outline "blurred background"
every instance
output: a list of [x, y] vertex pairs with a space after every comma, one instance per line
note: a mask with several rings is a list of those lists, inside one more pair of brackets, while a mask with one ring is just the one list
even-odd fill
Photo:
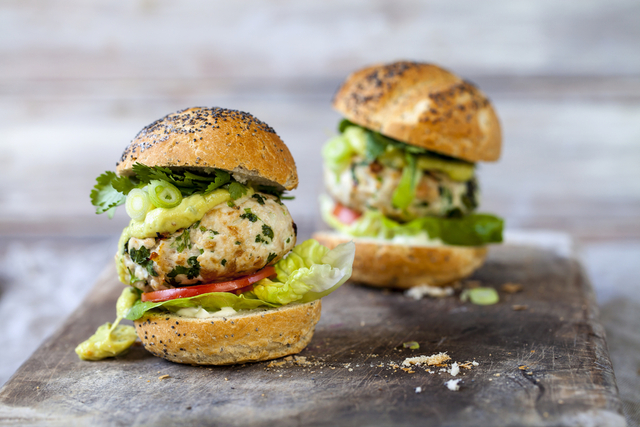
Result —
[[409, 1], [324, 0], [214, 1], [0, 0], [0, 329], [6, 343], [0, 368], [0, 385], [6, 381], [24, 359], [76, 308], [114, 254], [116, 238], [128, 220], [122, 208], [113, 220], [95, 215], [88, 196], [98, 174], [113, 169], [121, 151], [143, 126], [170, 112], [194, 105], [219, 106], [248, 111], [272, 126], [289, 146], [297, 162], [301, 183], [289, 207], [305, 238], [319, 224], [316, 197], [322, 190], [319, 148], [334, 131], [339, 117], [329, 106], [334, 91], [349, 72], [372, 63], [406, 59], [437, 63], [478, 84], [493, 101], [502, 121], [504, 141], [503, 159], [480, 166], [484, 210], [504, 216], [509, 230], [546, 230], [570, 237], [595, 286], [628, 418], [640, 420], [640, 282], [636, 273], [640, 257], [640, 4], [637, 0]]

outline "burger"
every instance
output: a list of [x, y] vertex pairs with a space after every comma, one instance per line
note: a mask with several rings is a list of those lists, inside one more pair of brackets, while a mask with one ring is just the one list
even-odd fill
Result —
[[[250, 114], [228, 108], [187, 108], [164, 117], [143, 128], [123, 153], [114, 171], [99, 176], [90, 197], [98, 212], [112, 215], [119, 205], [124, 205], [131, 221], [121, 234], [115, 259], [119, 280], [127, 286], [117, 301], [117, 321], [100, 326], [96, 334], [75, 349], [81, 358], [91, 360], [120, 354], [139, 337], [146, 349], [155, 355], [179, 363], [216, 365], [266, 360], [300, 352], [310, 342], [321, 311], [320, 298], [335, 290], [350, 277], [355, 248], [351, 242], [330, 250], [311, 239], [296, 246], [297, 228], [284, 202], [285, 191], [294, 189], [298, 183], [296, 166], [289, 150], [273, 129]], [[124, 318], [134, 321], [134, 327], [118, 324]]]
[[477, 213], [480, 197], [476, 168], [477, 162], [498, 160], [501, 148], [501, 130], [495, 111], [486, 96], [472, 84], [435, 65], [415, 62], [397, 62], [367, 67], [351, 74], [335, 94], [332, 106], [344, 116], [339, 125], [339, 134], [328, 141], [323, 149], [325, 186], [328, 194], [320, 199], [323, 219], [335, 231], [315, 233], [314, 238], [331, 248], [353, 239], [356, 249], [352, 280], [374, 286], [394, 288], [408, 288], [421, 285], [442, 286], [468, 276], [483, 264], [487, 252], [486, 244], [502, 242], [503, 220], [491, 214]]

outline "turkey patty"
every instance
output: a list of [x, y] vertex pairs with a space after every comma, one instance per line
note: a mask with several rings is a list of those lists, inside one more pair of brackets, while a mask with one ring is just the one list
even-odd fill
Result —
[[164, 234], [156, 238], [130, 238], [125, 245], [125, 251], [120, 259], [124, 266], [126, 280], [144, 292], [227, 280], [251, 274], [279, 260], [296, 245], [296, 228], [286, 207], [274, 196], [258, 193], [251, 196], [243, 196], [230, 206], [225, 202], [208, 211], [201, 220], [187, 228]]

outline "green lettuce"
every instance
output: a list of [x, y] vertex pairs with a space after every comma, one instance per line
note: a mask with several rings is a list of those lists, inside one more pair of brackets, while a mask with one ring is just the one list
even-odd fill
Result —
[[296, 301], [307, 302], [322, 298], [332, 292], [344, 283], [351, 275], [355, 251], [355, 246], [353, 242], [342, 244], [330, 251], [315, 240], [311, 239], [295, 247], [290, 254], [275, 265], [277, 276], [276, 282], [269, 279], [261, 279], [253, 289], [254, 294], [262, 300], [281, 305]]
[[255, 284], [253, 290], [237, 295], [227, 292], [215, 292], [192, 297], [175, 299], [163, 302], [142, 302], [139, 298], [125, 317], [130, 320], [137, 320], [150, 310], [161, 307], [173, 312], [189, 307], [201, 307], [208, 311], [217, 311], [224, 307], [230, 307], [237, 311], [261, 308], [274, 308], [293, 302], [305, 303], [319, 299], [331, 293], [348, 280], [351, 275], [356, 246], [351, 242], [340, 245], [330, 250], [311, 238], [296, 247], [286, 257], [275, 264], [277, 276], [275, 280], [263, 279]]
[[[354, 156], [361, 156], [367, 164], [377, 160], [393, 168], [400, 169], [408, 165], [415, 170], [437, 170], [446, 174], [455, 181], [465, 182], [473, 178], [475, 171], [473, 163], [437, 153], [387, 137], [379, 133], [352, 123], [344, 119], [339, 126], [340, 134], [330, 139], [323, 148], [322, 153], [325, 164], [337, 175], [349, 166]], [[414, 174], [408, 174], [405, 180], [410, 182]], [[397, 197], [407, 197], [403, 195]]]
[[368, 210], [354, 222], [348, 225], [341, 222], [333, 214], [333, 203], [328, 197], [324, 197], [320, 200], [323, 218], [330, 226], [342, 233], [356, 237], [367, 237], [387, 239], [419, 237], [424, 236], [430, 239], [439, 239], [444, 243], [451, 245], [466, 246], [476, 246], [502, 242], [503, 219], [489, 214], [472, 214], [457, 218], [425, 217], [415, 219], [406, 223], [400, 223], [388, 218], [376, 210]]
[[141, 317], [148, 311], [158, 307], [162, 307], [173, 312], [183, 308], [194, 307], [202, 307], [208, 311], [217, 311], [224, 307], [230, 307], [237, 311], [240, 310], [249, 310], [262, 307], [275, 307], [278, 305], [257, 299], [251, 292], [249, 292], [239, 295], [227, 292], [215, 292], [192, 297], [175, 299], [162, 302], [142, 302], [139, 298], [125, 317], [130, 320], [135, 320]]

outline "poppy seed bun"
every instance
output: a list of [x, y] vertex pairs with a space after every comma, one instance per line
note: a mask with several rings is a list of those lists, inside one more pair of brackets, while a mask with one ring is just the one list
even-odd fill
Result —
[[216, 107], [195, 107], [179, 111], [168, 115], [143, 128], [124, 151], [116, 169], [118, 175], [133, 175], [132, 167], [137, 162], [150, 166], [189, 168], [220, 169], [231, 172], [236, 180], [243, 182], [250, 181], [265, 185], [271, 185], [289, 190], [298, 187], [298, 178], [294, 160], [287, 147], [273, 129], [248, 113]]
[[486, 247], [440, 246], [414, 246], [362, 238], [353, 238], [336, 233], [328, 232], [316, 232], [313, 237], [325, 246], [331, 249], [341, 243], [353, 240], [356, 245], [356, 251], [351, 280], [377, 287], [407, 289], [419, 285], [442, 286], [468, 276], [483, 264], [487, 251]]
[[303, 304], [292, 304], [269, 310], [258, 310], [223, 318], [189, 318], [170, 313], [157, 313], [149, 312], [135, 322], [136, 331], [146, 349], [155, 355], [173, 362], [197, 365], [224, 365], [269, 360], [300, 352], [310, 342], [321, 313], [321, 301], [317, 300]]
[[352, 122], [403, 142], [433, 151], [472, 162], [498, 160], [501, 148], [501, 133], [499, 121], [490, 102], [479, 89], [455, 75], [435, 65], [412, 62], [396, 62], [391, 64], [371, 66], [352, 73], [338, 90], [333, 101], [333, 107]]

